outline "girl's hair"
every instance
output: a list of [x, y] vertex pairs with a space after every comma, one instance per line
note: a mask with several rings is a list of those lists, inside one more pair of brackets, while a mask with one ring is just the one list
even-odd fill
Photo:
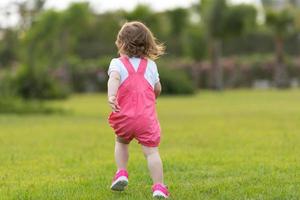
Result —
[[143, 23], [136, 21], [131, 21], [133, 22], [128, 22], [124, 24], [118, 34], [117, 39], [115, 43], [117, 47], [120, 54], [124, 54], [130, 57], [147, 57], [154, 60], [155, 59], [159, 58], [160, 56], [164, 54], [164, 52], [165, 48], [163, 44], [159, 43], [152, 33]]

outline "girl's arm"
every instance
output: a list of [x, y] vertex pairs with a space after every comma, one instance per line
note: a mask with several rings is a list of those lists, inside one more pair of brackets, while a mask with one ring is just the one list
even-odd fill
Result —
[[108, 82], [108, 102], [113, 112], [119, 112], [120, 110], [120, 108], [117, 101], [116, 97], [117, 93], [120, 83], [120, 74], [118, 72], [114, 71], [113, 70], [110, 74]]
[[160, 82], [157, 82], [154, 86], [154, 91], [156, 99], [160, 94], [162, 90], [162, 87]]

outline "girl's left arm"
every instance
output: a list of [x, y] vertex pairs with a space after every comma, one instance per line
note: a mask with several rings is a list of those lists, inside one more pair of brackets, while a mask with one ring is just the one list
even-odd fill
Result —
[[116, 71], [112, 71], [109, 76], [108, 85], [108, 102], [113, 112], [119, 112], [120, 110], [120, 108], [117, 101], [116, 97], [117, 93], [120, 83], [120, 74]]

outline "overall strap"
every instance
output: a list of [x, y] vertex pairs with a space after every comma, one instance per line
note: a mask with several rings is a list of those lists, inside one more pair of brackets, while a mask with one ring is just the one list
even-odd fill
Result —
[[141, 59], [137, 72], [144, 75], [147, 67], [147, 62], [148, 60], [144, 58], [141, 58]]
[[135, 73], [135, 69], [134, 68], [130, 62], [128, 58], [129, 57], [123, 56], [119, 58], [120, 60], [123, 64], [127, 70], [128, 74], [132, 74]]

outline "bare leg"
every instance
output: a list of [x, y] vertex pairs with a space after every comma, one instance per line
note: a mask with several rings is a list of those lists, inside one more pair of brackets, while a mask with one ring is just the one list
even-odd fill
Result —
[[129, 156], [128, 149], [128, 143], [120, 138], [117, 137], [116, 139], [115, 148], [115, 159], [117, 167], [118, 170], [122, 169], [126, 169], [127, 167], [128, 160]]
[[163, 167], [161, 159], [159, 154], [158, 147], [150, 147], [142, 146], [143, 152], [146, 158], [148, 163], [148, 167], [154, 184], [159, 183], [163, 184]]

